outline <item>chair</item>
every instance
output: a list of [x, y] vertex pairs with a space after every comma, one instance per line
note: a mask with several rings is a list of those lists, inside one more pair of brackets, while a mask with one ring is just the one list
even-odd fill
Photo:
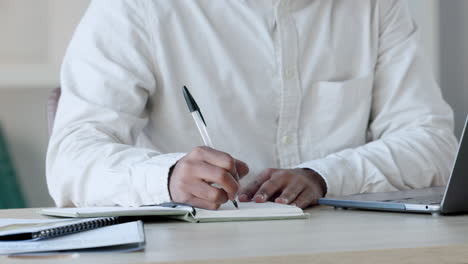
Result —
[[54, 89], [53, 89], [48, 99], [47, 106], [48, 121], [48, 125], [49, 137], [51, 136], [54, 124], [56, 114], [58, 105], [61, 95], [61, 89], [62, 88], [58, 87]]
[[[21, 208], [25, 207], [25, 202], [17, 182], [16, 173], [10, 158], [7, 146], [0, 127], [0, 209], [17, 208]], [[59, 86], [58, 88], [53, 89], [48, 99], [47, 105], [48, 123], [49, 136], [51, 135], [55, 119], [58, 104], [61, 94], [61, 90]]]
[[16, 174], [12, 163], [9, 154], [5, 139], [2, 133], [1, 126], [0, 129], [0, 209], [19, 208], [25, 208], [25, 202], [17, 181]]

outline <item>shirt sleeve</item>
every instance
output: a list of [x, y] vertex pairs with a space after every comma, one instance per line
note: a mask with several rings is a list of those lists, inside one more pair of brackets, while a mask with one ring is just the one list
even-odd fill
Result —
[[326, 180], [329, 196], [345, 195], [358, 193], [390, 191], [446, 185], [457, 149], [457, 141], [453, 132], [453, 114], [451, 109], [443, 99], [439, 88], [428, 65], [423, 58], [419, 44], [418, 29], [411, 17], [406, 3], [401, 0], [392, 1], [377, 1], [380, 15], [379, 47], [372, 98], [371, 116], [368, 131], [368, 144], [354, 149], [346, 149], [317, 160], [306, 162], [297, 167], [315, 170]]
[[146, 28], [144, 9], [139, 6], [140, 1], [112, 0], [114, 1], [93, 1], [77, 29], [68, 50], [62, 67], [61, 78], [62, 93], [47, 155], [47, 179], [49, 191], [58, 206], [103, 206], [108, 205], [137, 206], [145, 204], [154, 204], [169, 201], [168, 178], [169, 170], [185, 153], [161, 154], [158, 150], [135, 147], [136, 140], [149, 120], [146, 108], [148, 97], [156, 92], [156, 84], [151, 49], [152, 41]]

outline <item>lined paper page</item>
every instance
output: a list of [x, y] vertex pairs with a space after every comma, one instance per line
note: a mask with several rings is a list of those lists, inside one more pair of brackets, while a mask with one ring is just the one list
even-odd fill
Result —
[[211, 219], [220, 218], [251, 218], [278, 217], [282, 217], [299, 216], [304, 215], [302, 209], [294, 206], [280, 204], [271, 202], [261, 203], [250, 202], [244, 203], [238, 203], [239, 209], [235, 208], [232, 203], [229, 202], [222, 205], [218, 210], [214, 211], [210, 210], [198, 209], [195, 218], [198, 219], [203, 219], [207, 218]]

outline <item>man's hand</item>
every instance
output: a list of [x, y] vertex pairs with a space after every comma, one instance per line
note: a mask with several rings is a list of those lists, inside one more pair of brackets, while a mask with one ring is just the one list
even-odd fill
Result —
[[[177, 163], [173, 169], [169, 179], [169, 189], [171, 197], [174, 202], [187, 203], [196, 207], [214, 210], [218, 209], [220, 205], [234, 199], [240, 187], [238, 180], [247, 174], [249, 170], [248, 166], [243, 162], [232, 158], [229, 154], [206, 147], [196, 147], [188, 154], [180, 160]], [[211, 186], [216, 183], [222, 189]]]
[[272, 201], [284, 204], [292, 204], [302, 208], [317, 204], [319, 198], [323, 197], [326, 192], [326, 185], [322, 177], [313, 170], [305, 169], [266, 169], [251, 183], [240, 191], [239, 196], [239, 201], [243, 202], [247, 202], [251, 200], [260, 203], [268, 201]]

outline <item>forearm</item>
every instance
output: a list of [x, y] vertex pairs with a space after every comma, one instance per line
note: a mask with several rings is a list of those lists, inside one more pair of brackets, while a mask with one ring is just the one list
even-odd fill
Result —
[[347, 149], [330, 155], [322, 159], [311, 161], [302, 164], [298, 167], [313, 169], [327, 180], [328, 195], [333, 196], [358, 193], [390, 191], [444, 185], [448, 179], [456, 150], [456, 140], [449, 131], [421, 127], [395, 133], [355, 149]]
[[154, 150], [140, 148], [120, 143], [102, 129], [89, 125], [69, 133], [66, 137], [60, 136], [68, 133], [56, 134], [51, 139], [47, 159], [47, 178], [50, 193], [58, 206], [110, 206], [114, 205], [129, 206], [137, 206], [145, 204], [154, 204], [169, 201], [168, 182], [168, 174], [170, 167], [176, 163], [184, 154], [179, 153], [167, 154], [162, 154]]

